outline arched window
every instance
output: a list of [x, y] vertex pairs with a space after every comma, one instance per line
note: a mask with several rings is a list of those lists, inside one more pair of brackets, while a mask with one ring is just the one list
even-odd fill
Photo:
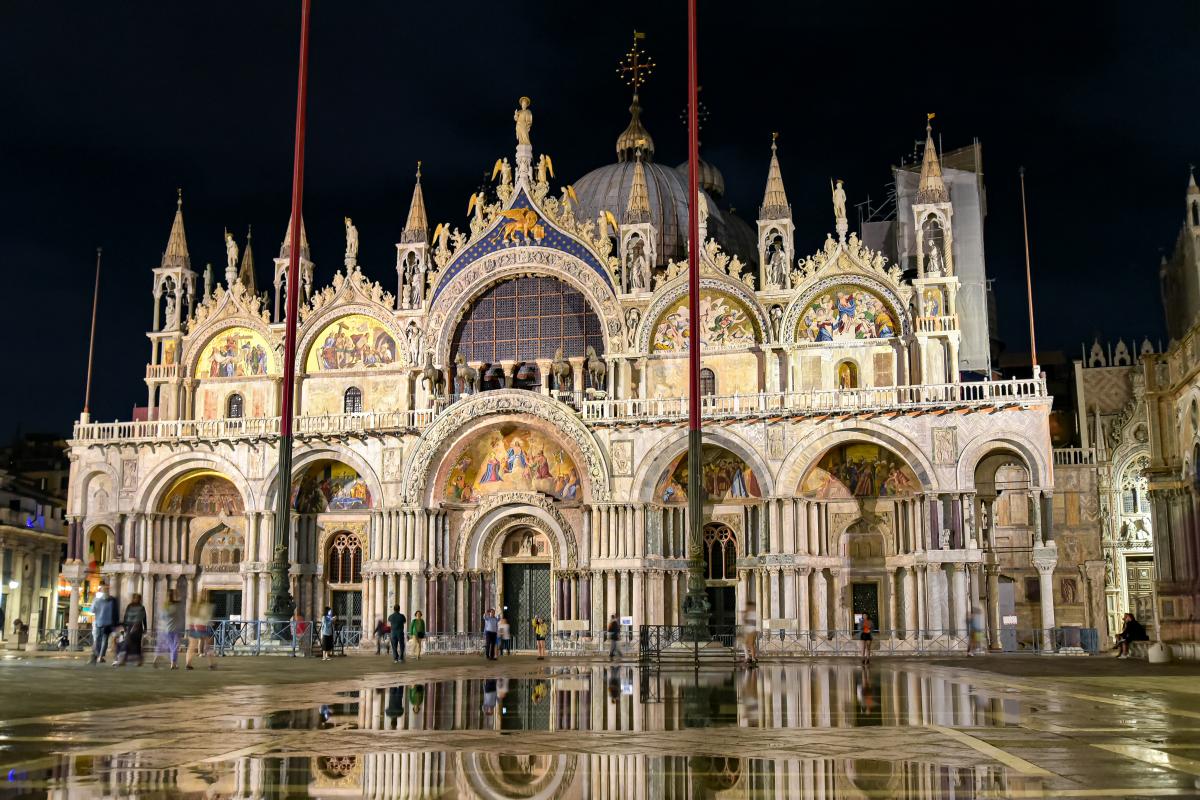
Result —
[[344, 413], [358, 413], [362, 411], [362, 393], [360, 389], [352, 386], [345, 391], [344, 396]]
[[341, 584], [362, 583], [362, 555], [361, 542], [358, 535], [342, 531], [335, 536], [330, 546], [327, 575], [329, 584]]
[[1200, 201], [1193, 201], [1191, 208], [1192, 214], [1192, 226], [1200, 226]]
[[859, 387], [859, 381], [858, 368], [856, 363], [850, 360], [847, 360], [840, 363], [837, 368], [837, 388], [843, 390], [854, 389]]
[[704, 551], [706, 566], [706, 578], [710, 580], [736, 579], [736, 535], [728, 526], [717, 523], [710, 523], [704, 527]]
[[702, 368], [700, 372], [700, 392], [702, 396], [714, 396], [716, 393], [716, 382], [714, 370], [707, 368]]
[[230, 395], [227, 401], [226, 412], [226, 417], [232, 419], [239, 419], [243, 417], [244, 402], [242, 394], [235, 393]]

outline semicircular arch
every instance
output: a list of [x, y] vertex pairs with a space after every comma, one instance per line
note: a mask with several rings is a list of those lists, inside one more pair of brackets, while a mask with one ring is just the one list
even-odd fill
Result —
[[897, 430], [871, 422], [859, 420], [853, 426], [833, 431], [814, 431], [795, 445], [786, 455], [777, 474], [776, 484], [783, 491], [795, 491], [809, 471], [828, 452], [836, 446], [861, 442], [879, 446], [890, 451], [903, 461], [913, 472], [923, 489], [938, 489], [936, 472], [932, 463], [918, 444]]
[[405, 466], [404, 501], [409, 504], [436, 504], [436, 499], [432, 496], [436, 482], [430, 478], [456, 444], [471, 432], [490, 426], [500, 421], [502, 416], [524, 415], [548, 423], [575, 450], [583, 484], [583, 495], [593, 501], [607, 501], [610, 496], [608, 460], [591, 432], [571, 409], [559, 402], [529, 391], [517, 390], [494, 390], [470, 396], [454, 403], [423, 432]]
[[[707, 298], [723, 295], [732, 299], [748, 313], [754, 339], [753, 345], [765, 341], [770, 327], [767, 315], [756, 295], [740, 282], [717, 276], [703, 276], [701, 280], [701, 303]], [[687, 298], [689, 287], [684, 275], [661, 288], [655, 295], [642, 318], [636, 337], [637, 350], [638, 354], [650, 354], [654, 332], [663, 320], [683, 298]], [[722, 349], [722, 345], [706, 346], [706, 352]]]
[[892, 336], [909, 334], [911, 326], [905, 309], [906, 305], [891, 287], [881, 281], [866, 275], [850, 273], [840, 273], [820, 278], [813, 282], [786, 307], [780, 329], [780, 336], [784, 345], [804, 343], [812, 340], [798, 336], [799, 327], [805, 312], [820, 296], [835, 290], [840, 286], [860, 288], [866, 291], [884, 304], [893, 317], [894, 328]]
[[[655, 490], [670, 467], [681, 454], [687, 452], [688, 436], [687, 431], [679, 431], [667, 439], [656, 444], [648, 455], [643, 458], [635, 471], [632, 485], [636, 488], [638, 502], [653, 502]], [[756, 447], [743, 437], [730, 430], [705, 430], [703, 440], [705, 445], [716, 445], [728, 451], [739, 458], [752, 470], [764, 497], [774, 496], [775, 481], [769, 468]]]
[[1000, 430], [980, 433], [962, 446], [957, 468], [957, 482], [956, 491], [969, 492], [976, 490], [976, 469], [980, 462], [990, 454], [1007, 452], [1017, 455], [1028, 473], [1031, 488], [1053, 489], [1052, 468], [1045, 457], [1044, 448], [1040, 448], [1020, 432]]
[[558, 250], [532, 247], [511, 247], [481, 257], [458, 273], [442, 288], [431, 306], [428, 317], [429, 326], [425, 333], [425, 351], [432, 354], [436, 365], [448, 364], [451, 341], [459, 323], [473, 301], [495, 284], [525, 276], [543, 276], [558, 279], [580, 292], [599, 319], [606, 353], [625, 351], [621, 335], [624, 325], [622, 309], [612, 289], [593, 269], [576, 257]]
[[[390, 341], [390, 360], [378, 366], [402, 366], [408, 363], [408, 349], [401, 344], [404, 340], [403, 332], [397, 327], [395, 318], [385, 306], [364, 301], [341, 304], [332, 303], [302, 323], [298, 336], [296, 370], [297, 374], [308, 375], [319, 374], [333, 370], [370, 368], [359, 364], [331, 368], [321, 367], [310, 371], [309, 367], [314, 348], [320, 347], [323, 338], [340, 322], [354, 324], [355, 330], [354, 335], [367, 335], [371, 337], [371, 347], [378, 349], [381, 345], [376, 342], [381, 331]], [[318, 357], [317, 364], [322, 363]]]
[[486, 498], [464, 518], [461, 526], [456, 568], [467, 570], [489, 569], [494, 566], [494, 559], [503, 536], [516, 527], [530, 526], [546, 534], [551, 543], [551, 559], [555, 569], [575, 569], [578, 565], [578, 552], [577, 539], [569, 522], [547, 497], [534, 493], [513, 493], [506, 495], [494, 495]]
[[245, 510], [256, 510], [254, 493], [249, 482], [238, 467], [228, 460], [216, 454], [192, 451], [179, 453], [167, 459], [140, 488], [132, 507], [139, 509], [153, 509], [157, 510], [171, 488], [181, 479], [191, 472], [211, 471], [219, 474], [230, 482], [240, 494]]
[[[331, 461], [341, 463], [352, 469], [365, 481], [371, 497], [375, 503], [382, 502], [384, 497], [382, 486], [374, 470], [366, 459], [351, 450], [324, 446], [318, 446], [297, 451], [292, 464], [292, 482], [308, 472], [310, 468], [322, 461]], [[275, 507], [278, 489], [278, 464], [272, 467], [264, 481], [264, 501], [269, 510]]]

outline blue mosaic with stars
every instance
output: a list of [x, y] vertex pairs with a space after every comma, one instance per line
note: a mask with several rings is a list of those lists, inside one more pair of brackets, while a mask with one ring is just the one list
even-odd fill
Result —
[[544, 228], [545, 236], [539, 241], [532, 238], [526, 243], [518, 232], [517, 242], [502, 242], [504, 225], [512, 221], [502, 216], [496, 220], [486, 234], [468, 247], [453, 260], [444, 273], [434, 293], [434, 300], [456, 275], [479, 258], [511, 247], [526, 246], [553, 249], [576, 257], [599, 275], [611, 290], [615, 290], [607, 271], [586, 245], [561, 231], [547, 220], [525, 192], [520, 190], [510, 208], [528, 208], [538, 213], [538, 223]]

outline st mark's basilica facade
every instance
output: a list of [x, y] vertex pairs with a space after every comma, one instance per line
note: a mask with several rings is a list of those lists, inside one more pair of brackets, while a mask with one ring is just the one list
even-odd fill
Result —
[[[686, 364], [688, 347], [703, 347], [705, 562], [714, 623], [735, 623], [751, 602], [763, 627], [828, 638], [850, 630], [863, 613], [897, 643], [942, 640], [959, 649], [972, 607], [985, 608], [994, 647], [1004, 625], [1031, 630], [1104, 623], [1103, 561], [1080, 551], [1064, 564], [1054, 525], [1058, 512], [1044, 379], [964, 381], [954, 197], [927, 128], [916, 193], [896, 217], [916, 237], [912, 261], [895, 264], [851, 229], [841, 182], [832, 191], [833, 231], [821, 241], [798, 242], [776, 147], [763, 154], [765, 192], [754, 227], [720, 204], [724, 177], [705, 163], [699, 198], [688, 198], [686, 173], [659, 164], [635, 96], [630, 124], [617, 140], [617, 162], [556, 186], [551, 158], [534, 150], [529, 99], [514, 112], [518, 146], [494, 165], [494, 189], [473, 196], [465, 229], [427, 220], [419, 174], [396, 250], [395, 275], [377, 282], [358, 261], [358, 230], [347, 218], [344, 265], [320, 287], [301, 222], [301, 286], [286, 285], [287, 238], [276, 262], [273, 287], [259, 293], [250, 250], [228, 238], [224, 282], [192, 270], [181, 200], [153, 284], [146, 419], [113, 423], [79, 420], [70, 443], [69, 545], [64, 574], [71, 588], [71, 624], [86, 618], [90, 584], [103, 576], [123, 600], [138, 591], [154, 609], [172, 592], [185, 599], [204, 593], [222, 617], [267, 618], [286, 292], [298, 291], [297, 410], [290, 552], [292, 596], [309, 619], [331, 604], [345, 624], [369, 628], [394, 605], [425, 614], [432, 635], [478, 631], [486, 608], [507, 608], [521, 647], [535, 613], [570, 636], [600, 631], [613, 613], [641, 624], [679, 624], [687, 570]], [[701, 342], [689, 341], [685, 236], [688, 203], [698, 201], [702, 231]]]

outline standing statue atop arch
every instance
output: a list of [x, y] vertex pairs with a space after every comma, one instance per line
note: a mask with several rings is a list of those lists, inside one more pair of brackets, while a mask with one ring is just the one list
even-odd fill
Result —
[[835, 187], [831, 181], [832, 202], [834, 207], [835, 221], [841, 221], [846, 220], [846, 194], [843, 185], [843, 179], [837, 179]]
[[346, 235], [345, 262], [348, 267], [356, 264], [359, 246], [359, 237], [357, 229], [353, 224], [351, 218], [347, 216], [344, 219], [344, 224]]
[[514, 111], [514, 118], [517, 141], [518, 145], [531, 145], [530, 132], [532, 126], [533, 116], [529, 107], [531, 102], [530, 98], [526, 96], [522, 96], [519, 100], [519, 108]]

